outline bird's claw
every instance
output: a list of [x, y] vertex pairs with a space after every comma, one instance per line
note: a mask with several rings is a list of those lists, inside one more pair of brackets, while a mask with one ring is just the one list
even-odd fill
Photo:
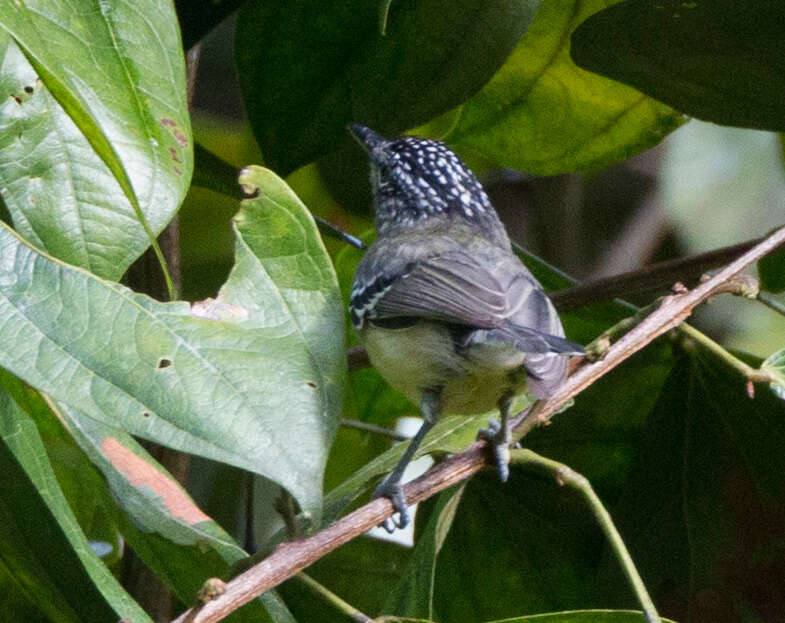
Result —
[[394, 511], [398, 516], [397, 522], [394, 515], [384, 520], [379, 526], [391, 534], [397, 529], [403, 528], [409, 524], [411, 520], [408, 509], [402, 486], [400, 482], [392, 482], [385, 479], [373, 492], [372, 499], [383, 497], [388, 498], [392, 504]]
[[494, 456], [494, 462], [501, 482], [506, 482], [509, 477], [510, 448], [511, 440], [509, 431], [502, 427], [498, 421], [490, 421], [487, 428], [482, 428], [478, 430], [477, 439], [483, 439], [488, 441]]

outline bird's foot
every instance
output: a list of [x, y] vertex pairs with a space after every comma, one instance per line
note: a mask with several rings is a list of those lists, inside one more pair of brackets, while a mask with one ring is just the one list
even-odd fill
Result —
[[506, 482], [509, 477], [509, 468], [511, 437], [510, 430], [506, 427], [502, 427], [498, 421], [493, 420], [488, 423], [488, 427], [479, 429], [476, 439], [483, 439], [488, 441], [493, 455], [496, 468], [501, 482]]
[[[392, 534], [396, 528], [403, 528], [409, 524], [411, 520], [403, 490], [402, 484], [398, 481], [392, 481], [387, 478], [373, 491], [372, 500], [384, 496], [390, 500], [393, 506], [394, 512], [393, 516], [383, 521], [379, 526], [385, 529], [388, 533]], [[395, 520], [395, 512], [398, 516], [398, 521]]]

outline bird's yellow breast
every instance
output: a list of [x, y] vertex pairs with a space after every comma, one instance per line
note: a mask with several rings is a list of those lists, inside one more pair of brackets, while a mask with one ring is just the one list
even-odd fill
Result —
[[361, 337], [372, 363], [390, 385], [418, 406], [424, 389], [441, 388], [442, 410], [443, 414], [477, 414], [496, 408], [501, 395], [509, 392], [520, 393], [525, 387], [524, 354], [512, 347], [501, 344], [474, 345], [466, 352], [459, 353], [455, 348], [452, 336], [445, 326], [437, 323], [422, 321], [410, 327], [391, 330], [369, 325], [361, 331]]

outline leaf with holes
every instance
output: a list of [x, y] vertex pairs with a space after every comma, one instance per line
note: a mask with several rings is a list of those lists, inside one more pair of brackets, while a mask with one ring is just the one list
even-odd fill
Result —
[[483, 89], [463, 105], [459, 120], [447, 138], [450, 143], [475, 150], [484, 157], [498, 164], [540, 175], [547, 175], [603, 166], [625, 159], [656, 144], [683, 121], [680, 114], [631, 88], [589, 73], [577, 67], [570, 58], [570, 33], [589, 15], [612, 4], [614, 0], [573, 0], [565, 2], [544, 3], [536, 18], [507, 61]]
[[235, 267], [216, 300], [191, 309], [186, 303], [161, 303], [56, 261], [34, 249], [3, 225], [0, 233], [0, 341], [7, 346], [0, 353], [0, 364], [33, 386], [90, 417], [161, 444], [239, 466], [268, 477], [289, 490], [308, 513], [320, 514], [322, 472], [340, 411], [345, 369], [343, 309], [334, 272], [309, 213], [284, 183], [267, 169], [249, 168], [241, 175], [241, 182], [260, 196], [245, 201], [234, 222], [237, 237]]
[[170, 5], [152, 0], [131, 3], [119, 0], [101, 1], [93, 10], [76, 11], [67, 3], [36, 1], [22, 3], [0, 0], [0, 87], [6, 95], [0, 105], [0, 191], [18, 231], [31, 242], [67, 263], [82, 266], [105, 278], [118, 279], [132, 261], [150, 245], [148, 230], [157, 234], [173, 216], [189, 186], [193, 160], [182, 51], [175, 13]]

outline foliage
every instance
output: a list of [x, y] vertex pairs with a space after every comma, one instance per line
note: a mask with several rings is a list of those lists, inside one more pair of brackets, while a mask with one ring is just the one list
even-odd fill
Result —
[[[267, 552], [282, 538], [281, 502], [290, 498], [298, 529], [316, 531], [361, 502], [403, 451], [371, 433], [339, 426], [342, 417], [386, 427], [417, 410], [369, 368], [347, 371], [346, 297], [361, 251], [322, 238], [314, 216], [327, 216], [358, 234], [369, 226], [363, 156], [347, 137], [346, 123], [360, 121], [389, 136], [411, 130], [444, 140], [480, 171], [506, 166], [539, 175], [597, 171], [650, 148], [693, 115], [722, 124], [783, 131], [783, 5], [769, 2], [630, 0], [323, 2], [307, 0], [227, 2], [0, 0], [0, 273], [0, 461], [5, 469], [0, 494], [0, 581], [4, 621], [151, 621], [128, 569], [129, 550], [185, 607], [208, 577], [228, 577], [247, 561], [253, 538]], [[581, 393], [572, 408], [526, 438], [526, 446], [586, 474], [612, 514], [662, 615], [677, 621], [776, 621], [785, 609], [785, 422], [782, 339], [765, 362], [739, 354], [769, 377], [752, 399], [736, 369], [692, 340], [677, 335], [656, 342]], [[625, 623], [643, 619], [615, 559], [588, 509], [576, 495], [519, 467], [506, 485], [485, 473], [420, 505], [413, 549], [365, 536], [318, 561], [308, 572], [323, 586], [380, 621], [517, 621], [535, 623]], [[234, 50], [248, 123], [266, 166], [243, 159], [241, 173], [194, 143], [182, 41], [192, 46], [238, 5]], [[183, 252], [164, 250], [173, 266], [183, 259], [183, 292], [215, 298], [161, 302], [122, 277], [152, 244], [160, 261], [165, 254], [153, 241], [178, 214]], [[306, 583], [288, 582], [234, 612], [232, 621], [344, 621], [346, 611], [328, 609]], [[632, 312], [622, 302], [599, 302], [562, 314], [569, 337], [584, 344]], [[442, 418], [426, 439], [420, 454], [445, 455], [465, 448], [490, 415]], [[149, 442], [197, 456], [186, 484], [172, 477]], [[785, 289], [782, 251], [760, 261], [761, 286], [773, 293]], [[550, 291], [569, 286], [570, 279], [531, 256], [529, 267]], [[257, 497], [246, 505], [246, 472], [252, 473]]]

